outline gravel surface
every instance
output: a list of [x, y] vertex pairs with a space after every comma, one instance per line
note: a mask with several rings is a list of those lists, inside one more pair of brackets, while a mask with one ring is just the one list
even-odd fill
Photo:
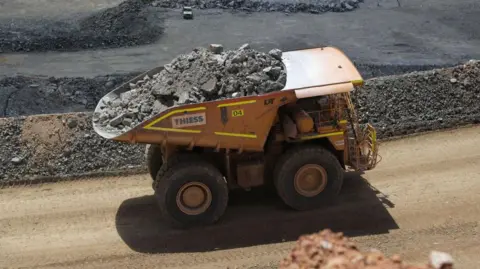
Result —
[[426, 71], [434, 69], [445, 68], [452, 67], [463, 63], [459, 62], [455, 64], [433, 65], [397, 65], [375, 64], [365, 64], [361, 62], [353, 61], [356, 67], [359, 71], [364, 79], [366, 80], [374, 78], [379, 77], [404, 74], [419, 71]]
[[113, 171], [124, 168], [131, 169], [144, 166], [144, 145], [133, 145], [120, 143], [104, 139], [97, 135], [91, 127], [91, 114], [76, 113], [72, 114], [46, 115], [14, 118], [0, 118], [0, 182], [26, 180], [33, 178], [55, 176], [75, 175], [94, 172]]
[[211, 45], [209, 49], [200, 47], [187, 54], [182, 54], [167, 64], [163, 70], [151, 77], [147, 76], [135, 83], [130, 83], [131, 90], [122, 93], [115, 98], [111, 97], [101, 101], [103, 105], [95, 116], [94, 121], [100, 127], [107, 128], [119, 134], [132, 128], [147, 119], [163, 111], [172, 106], [193, 103], [197, 103], [227, 98], [246, 96], [281, 90], [286, 85], [286, 75], [281, 61], [282, 51], [277, 49], [271, 50], [268, 54], [251, 49], [247, 43], [236, 50], [223, 51], [223, 47], [219, 45]]
[[[56, 176], [117, 170], [129, 167], [144, 167], [144, 145], [134, 145], [111, 141], [97, 135], [92, 128], [92, 112], [54, 115], [40, 115], [16, 118], [0, 118], [0, 181], [10, 180], [11, 181], [27, 179], [34, 176]], [[366, 80], [366, 85], [356, 92], [355, 101], [361, 121], [371, 122], [377, 129], [379, 139], [431, 130], [454, 127], [479, 122], [480, 99], [480, 62], [471, 61], [467, 64], [449, 68]]]
[[148, 44], [157, 40], [164, 31], [162, 13], [154, 13], [149, 11], [148, 1], [138, 0], [127, 0], [120, 5], [97, 12], [91, 15], [72, 15], [68, 18], [63, 19], [51, 18], [22, 18], [0, 19], [0, 52], [58, 51], [67, 51], [100, 48], [113, 48]]
[[363, 88], [356, 91], [354, 95], [359, 117], [362, 122], [370, 122], [376, 127], [379, 137], [387, 137], [403, 135], [418, 132], [439, 129], [480, 122], [480, 73], [480, 61], [470, 61], [466, 64], [444, 69], [437, 69], [421, 72], [415, 72], [398, 76], [389, 76], [368, 80]]
[[305, 235], [301, 236], [288, 256], [281, 261], [279, 268], [284, 269], [310, 268], [331, 269], [341, 269], [339, 268], [357, 269], [453, 269], [454, 262], [452, 257], [446, 253], [435, 251], [430, 252], [429, 262], [424, 265], [413, 265], [404, 263], [399, 255], [385, 256], [382, 252], [375, 250], [371, 250], [367, 252], [360, 251], [356, 243], [342, 233], [335, 233], [328, 229], [326, 229], [315, 234]]
[[342, 12], [351, 11], [359, 7], [359, 3], [364, 1], [362, 0], [303, 0], [299, 1], [287, 0], [282, 1], [242, 0], [157, 0], [152, 3], [152, 5], [167, 8], [181, 8], [184, 6], [190, 6], [201, 9], [212, 9], [216, 8], [245, 11], [250, 12], [284, 12], [291, 13], [304, 12], [316, 14], [327, 12]]

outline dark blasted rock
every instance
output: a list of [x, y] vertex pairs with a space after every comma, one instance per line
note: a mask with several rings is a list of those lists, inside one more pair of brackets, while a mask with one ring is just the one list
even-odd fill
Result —
[[342, 12], [354, 10], [359, 7], [359, 2], [363, 2], [363, 0], [326, 0], [304, 1], [280, 1], [258, 0], [155, 0], [151, 5], [155, 7], [170, 8], [181, 8], [184, 6], [191, 6], [200, 9], [214, 9], [218, 8], [226, 10], [252, 12], [272, 12], [305, 13], [318, 14], [326, 12]]
[[465, 64], [443, 69], [437, 69], [419, 72], [414, 72], [397, 76], [388, 76], [367, 80], [364, 86], [353, 94], [354, 102], [357, 108], [359, 117], [362, 123], [370, 122], [377, 128], [378, 136], [382, 138], [409, 134], [419, 132], [445, 128], [450, 128], [467, 124], [480, 122], [480, 71], [480, 61], [470, 61]]
[[71, 51], [98, 48], [113, 48], [142, 45], [154, 42], [164, 33], [163, 18], [151, 19], [152, 15], [149, 11], [147, 1], [127, 0], [117, 6], [99, 11], [92, 15], [80, 18], [71, 18], [60, 20], [51, 20], [41, 19], [33, 20], [29, 18], [21, 19], [17, 18], [6, 21], [0, 20], [0, 51], [7, 52], [56, 51]]
[[100, 76], [93, 78], [72, 77], [58, 78], [52, 77], [48, 78], [23, 76], [7, 77], [0, 80], [0, 116], [5, 117], [10, 117], [26, 115], [39, 114], [93, 111], [96, 105], [105, 94], [117, 87], [123, 83], [138, 75], [137, 73]]

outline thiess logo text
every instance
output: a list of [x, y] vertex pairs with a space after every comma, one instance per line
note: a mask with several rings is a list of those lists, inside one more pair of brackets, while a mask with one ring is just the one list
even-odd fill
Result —
[[182, 116], [172, 117], [172, 127], [175, 128], [191, 126], [203, 125], [206, 124], [206, 118], [205, 113], [198, 113], [196, 114], [191, 114]]

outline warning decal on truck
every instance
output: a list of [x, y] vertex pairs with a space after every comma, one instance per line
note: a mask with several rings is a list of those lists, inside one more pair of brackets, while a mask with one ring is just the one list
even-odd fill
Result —
[[191, 126], [205, 125], [206, 123], [206, 117], [205, 113], [198, 113], [194, 114], [189, 114], [180, 116], [172, 117], [172, 127], [175, 128], [179, 128]]

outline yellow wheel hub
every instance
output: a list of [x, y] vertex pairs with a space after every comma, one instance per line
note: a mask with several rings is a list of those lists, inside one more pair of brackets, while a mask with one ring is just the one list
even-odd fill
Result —
[[328, 182], [326, 170], [322, 166], [314, 164], [308, 164], [303, 166], [299, 169], [295, 175], [294, 182], [295, 190], [303, 196], [308, 197], [312, 197], [317, 195], [322, 192], [325, 188]]
[[177, 207], [184, 213], [190, 215], [198, 215], [205, 212], [211, 204], [212, 200], [212, 195], [210, 189], [204, 184], [200, 182], [189, 182], [181, 187], [177, 194], [176, 199]]

